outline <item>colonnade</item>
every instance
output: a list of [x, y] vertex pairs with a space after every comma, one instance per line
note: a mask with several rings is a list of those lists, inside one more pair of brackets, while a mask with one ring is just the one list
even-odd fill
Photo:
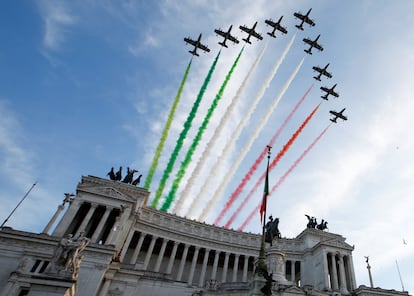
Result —
[[[114, 233], [111, 230], [118, 221], [121, 213], [120, 209], [113, 207], [85, 201], [81, 202], [75, 199], [75, 200], [71, 202], [69, 208], [56, 228], [53, 235], [58, 236], [64, 236], [71, 233], [74, 237], [78, 236], [82, 232], [95, 243], [99, 243], [103, 244], [112, 242]], [[48, 232], [63, 209], [64, 204], [59, 206], [57, 211], [43, 231], [43, 233], [48, 233]]]
[[254, 270], [254, 263], [255, 257], [229, 252], [217, 250], [167, 239], [136, 231], [128, 236], [125, 245], [128, 246], [121, 254], [121, 262], [129, 265], [136, 269], [166, 274], [173, 280], [186, 282], [190, 285], [195, 285], [203, 288], [206, 284], [230, 282], [247, 282]]
[[347, 294], [355, 289], [355, 283], [352, 259], [350, 255], [345, 255], [338, 252], [329, 252], [326, 254], [327, 258], [328, 272], [329, 276], [328, 281], [328, 288], [339, 291], [343, 294]]
[[286, 279], [296, 284], [300, 281], [301, 277], [302, 261], [296, 260], [292, 260], [292, 259], [286, 261], [286, 265], [285, 269], [286, 273]]

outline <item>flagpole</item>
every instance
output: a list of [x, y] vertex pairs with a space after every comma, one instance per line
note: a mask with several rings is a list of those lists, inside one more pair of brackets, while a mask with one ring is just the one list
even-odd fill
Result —
[[262, 242], [263, 248], [265, 245], [265, 235], [266, 215], [267, 206], [268, 188], [268, 179], [269, 165], [270, 161], [271, 149], [272, 147], [268, 145], [267, 147], [268, 149], [267, 163], [266, 172], [266, 176], [264, 194], [262, 203], [264, 204], [263, 207], [264, 209], [262, 217], [261, 216], [262, 222]]
[[3, 222], [0, 227], [1, 230], [3, 227], [9, 219], [17, 209], [20, 205], [25, 199], [29, 194], [34, 187], [35, 187], [37, 183], [36, 181], [26, 193], [17, 205], [8, 216]]

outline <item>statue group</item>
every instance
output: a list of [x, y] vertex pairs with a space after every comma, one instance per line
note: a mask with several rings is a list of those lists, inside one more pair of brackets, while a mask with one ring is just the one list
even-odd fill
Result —
[[119, 169], [116, 173], [114, 170], [114, 167], [112, 167], [110, 171], [107, 174], [111, 180], [116, 181], [121, 181], [121, 179], [123, 183], [131, 184], [137, 186], [138, 186], [141, 180], [142, 174], [140, 174], [134, 181], [134, 174], [139, 171], [135, 169], [131, 170], [128, 166], [126, 175], [123, 180], [122, 177], [122, 167], [121, 165]]
[[281, 235], [278, 228], [279, 220], [279, 218], [273, 219], [272, 215], [269, 216], [269, 221], [266, 223], [265, 228], [265, 242], [269, 242], [272, 246], [272, 242], [274, 238], [281, 238]]
[[67, 236], [62, 238], [55, 250], [52, 258], [50, 267], [48, 272], [55, 273], [61, 273], [62, 271], [71, 274], [73, 279], [77, 278], [81, 262], [83, 258], [82, 252], [86, 247], [89, 244], [90, 240], [84, 236], [84, 232], [81, 232], [78, 238], [74, 239], [72, 234], [68, 234]]
[[322, 218], [321, 223], [318, 224], [316, 218], [305, 214], [305, 215], [308, 219], [307, 228], [315, 228], [320, 230], [324, 230], [328, 228], [327, 226], [328, 222], [323, 219]]

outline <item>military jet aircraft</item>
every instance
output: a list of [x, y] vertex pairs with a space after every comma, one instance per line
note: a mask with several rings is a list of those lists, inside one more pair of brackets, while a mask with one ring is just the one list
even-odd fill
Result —
[[332, 111], [334, 110], [329, 111], [334, 117], [329, 120], [335, 123], [337, 123], [337, 119], [339, 118], [345, 121], [347, 120], [347, 117], [342, 113], [344, 112], [346, 108], [343, 108], [340, 112]]
[[296, 12], [295, 11], [294, 16], [300, 20], [301, 20], [301, 23], [298, 25], [294, 25], [300, 30], [304, 30], [303, 25], [305, 23], [306, 23], [310, 26], [315, 26], [315, 24], [313, 20], [309, 18], [309, 15], [312, 9], [312, 8], [304, 15], [300, 13], [302, 12]]
[[239, 43], [239, 40], [230, 33], [231, 29], [232, 29], [232, 25], [231, 25], [228, 30], [227, 32], [222, 31], [219, 27], [219, 29], [215, 29], [214, 32], [218, 35], [219, 35], [225, 39], [221, 42], [218, 42], [218, 44], [222, 45], [222, 46], [227, 48], [226, 41], [229, 40], [236, 44]]
[[336, 83], [332, 88], [324, 87], [320, 87], [321, 90], [325, 92], [326, 92], [326, 94], [320, 97], [323, 99], [328, 100], [328, 96], [331, 95], [335, 97], [339, 97], [339, 94], [334, 90], [337, 85]]
[[319, 51], [323, 51], [323, 47], [317, 42], [319, 40], [320, 36], [319, 34], [314, 41], [308, 38], [304, 38], [303, 40], [306, 44], [310, 45], [309, 49], [305, 49], [304, 51], [309, 54], [312, 54], [312, 49], [315, 48], [319, 50]]
[[210, 50], [207, 46], [202, 44], [201, 41], [202, 34], [200, 32], [200, 34], [197, 40], [194, 40], [189, 37], [185, 38], [184, 39], [185, 42], [194, 46], [194, 49], [189, 51], [192, 55], [199, 56], [199, 55], [197, 52], [197, 50], [198, 48], [206, 52], [210, 52]]
[[277, 30], [284, 34], [287, 34], [287, 29], [280, 24], [283, 17], [282, 15], [279, 20], [276, 22], [275, 22], [271, 19], [266, 19], [265, 21], [266, 25], [272, 26], [273, 30], [272, 32], [268, 32], [266, 33], [272, 37], [276, 38], [275, 31], [276, 33], [276, 29]]
[[247, 43], [251, 44], [250, 39], [251, 35], [252, 36], [260, 40], [261, 40], [264, 38], [260, 35], [262, 34], [257, 33], [255, 30], [257, 23], [257, 21], [256, 21], [252, 28], [249, 28], [244, 25], [245, 26], [239, 26], [240, 29], [248, 34], [248, 37], [246, 38], [241, 39]]
[[330, 64], [329, 62], [324, 68], [322, 68], [318, 66], [313, 66], [312, 69], [320, 74], [317, 74], [319, 75], [312, 77], [316, 80], [321, 81], [321, 76], [323, 75], [327, 77], [328, 78], [332, 78], [332, 74], [331, 73], [327, 71], [327, 69]]

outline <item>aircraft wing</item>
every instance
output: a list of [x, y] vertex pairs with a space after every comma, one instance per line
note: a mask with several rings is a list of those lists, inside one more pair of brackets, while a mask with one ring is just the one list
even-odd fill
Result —
[[260, 40], [261, 40], [264, 38], [260, 35], [262, 34], [260, 34], [255, 31], [254, 31], [250, 33], [251, 35]]
[[319, 44], [316, 42], [314, 42], [313, 45], [313, 47], [319, 50], [319, 51], [323, 51], [323, 47]]
[[197, 47], [206, 52], [210, 52], [210, 49], [206, 46], [200, 43], [200, 44], [197, 45]]
[[219, 35], [223, 37], [226, 37], [226, 33], [220, 29], [215, 29], [214, 32]]
[[309, 25], [311, 26], [315, 26], [315, 25], [314, 21], [309, 18], [305, 18], [304, 21], [305, 22]]
[[194, 40], [190, 38], [184, 38], [184, 40], [185, 42], [190, 44], [194, 46], [196, 46], [197, 42]]
[[305, 17], [305, 16], [298, 12], [295, 12], [294, 15], [295, 17], [303, 21], [304, 21]]
[[241, 25], [238, 27], [243, 31], [247, 33], [250, 33], [250, 29], [245, 26]]
[[229, 34], [230, 35], [226, 38], [229, 40], [235, 43], [239, 43], [239, 40], [235, 37]]
[[278, 30], [285, 34], [287, 34], [287, 29], [284, 27], [280, 26], [279, 25]]

